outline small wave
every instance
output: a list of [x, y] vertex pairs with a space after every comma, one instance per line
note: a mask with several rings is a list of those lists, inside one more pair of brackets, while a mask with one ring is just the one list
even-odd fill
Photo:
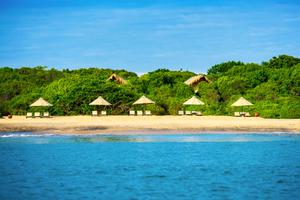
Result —
[[22, 137], [20, 138], [27, 137], [42, 137], [51, 136], [55, 134], [3, 134], [5, 135], [0, 135], [1, 138], [17, 138]]

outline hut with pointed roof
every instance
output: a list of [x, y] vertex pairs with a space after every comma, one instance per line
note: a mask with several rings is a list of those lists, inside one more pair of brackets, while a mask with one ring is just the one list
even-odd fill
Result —
[[128, 81], [127, 81], [120, 76], [114, 73], [106, 80], [109, 81], [113, 81], [119, 84], [123, 85], [124, 84], [128, 84]]
[[232, 104], [231, 106], [236, 107], [242, 107], [242, 112], [236, 112], [235, 111], [234, 116], [244, 116], [248, 117], [251, 115], [247, 112], [244, 112], [244, 107], [247, 106], [252, 106], [253, 104], [244, 98], [242, 97], [240, 97], [237, 101]]
[[246, 106], [250, 106], [254, 105], [243, 97], [240, 97], [237, 101], [232, 104], [231, 106], [235, 107]]
[[144, 95], [143, 96], [138, 99], [138, 100], [133, 103], [133, 105], [138, 105], [141, 104], [139, 105], [151, 104], [155, 104], [155, 102], [148, 98]]
[[[105, 109], [107, 107], [105, 106], [109, 106], [112, 104], [107, 101], [101, 96], [99, 96], [99, 97], [90, 103], [89, 105], [96, 106], [96, 107], [99, 106], [104, 106]], [[98, 116], [98, 110], [93, 110], [92, 112], [92, 116]], [[102, 110], [101, 113], [101, 115], [107, 115], [107, 114], [106, 110]]]
[[137, 111], [137, 115], [143, 115], [143, 112], [144, 111], [145, 116], [146, 115], [151, 115], [151, 111], [150, 110], [146, 110], [145, 112], [145, 106], [151, 104], [155, 104], [155, 102], [148, 98], [144, 95], [142, 95], [138, 100], [133, 103], [133, 105], [143, 105], [143, 110], [143, 111], [138, 111], [140, 110]]
[[[195, 96], [193, 96], [182, 104], [185, 106], [198, 106], [205, 105], [204, 102], [203, 102]], [[203, 114], [199, 111], [187, 111], [186, 109], [185, 113], [188, 115], [194, 114], [195, 115], [201, 115]]]
[[30, 105], [30, 107], [48, 107], [53, 105], [51, 104], [42, 98], [40, 96], [40, 98]]
[[90, 105], [98, 105], [107, 106], [112, 105], [101, 96], [99, 96], [99, 97], [89, 104]]
[[206, 105], [204, 103], [195, 96], [192, 97], [183, 103], [183, 105]]
[[[49, 112], [44, 109], [47, 107], [49, 107], [54, 106], [48, 102], [41, 97], [40, 98], [30, 105], [30, 107], [38, 107], [36, 108], [41, 111], [35, 112], [34, 111], [34, 115], [32, 112], [27, 112], [26, 117], [26, 118], [33, 117], [50, 117]], [[40, 112], [43, 111], [42, 113]]]
[[194, 76], [190, 78], [184, 82], [185, 84], [193, 87], [197, 86], [200, 82], [204, 81], [208, 83], [212, 82], [204, 75], [199, 74], [199, 75]]

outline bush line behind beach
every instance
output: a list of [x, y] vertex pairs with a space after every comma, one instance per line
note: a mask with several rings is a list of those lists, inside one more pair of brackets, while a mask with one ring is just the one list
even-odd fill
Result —
[[[96, 108], [88, 104], [100, 95], [113, 104], [108, 110], [112, 114], [127, 114], [128, 110], [132, 107], [132, 103], [143, 94], [156, 102], [156, 104], [147, 106], [154, 114], [162, 115], [167, 114], [175, 115], [177, 111], [183, 109], [182, 103], [194, 94], [206, 104], [202, 106], [188, 107], [184, 109], [202, 110], [204, 115], [230, 115], [239, 108], [233, 108], [229, 106], [241, 96], [251, 101], [255, 106], [244, 109], [252, 113], [257, 112], [263, 117], [270, 118], [300, 118], [300, 59], [291, 56], [281, 55], [260, 64], [231, 61], [215, 65], [208, 69], [207, 77], [211, 82], [201, 82], [193, 88], [183, 83], [196, 73], [182, 70], [175, 71], [160, 69], [150, 72], [138, 77], [136, 73], [126, 71], [100, 68], [84, 68], [72, 70], [67, 69], [59, 70], [54, 68], [50, 69], [44, 66], [15, 68], [5, 67], [0, 68], [0, 115], [15, 114], [24, 114], [30, 109], [29, 105], [41, 96], [54, 105], [49, 110], [52, 115], [70, 115], [89, 114]], [[129, 82], [123, 85], [112, 81], [107, 81], [108, 77], [114, 72]], [[135, 107], [135, 109], [143, 109], [143, 107]]]

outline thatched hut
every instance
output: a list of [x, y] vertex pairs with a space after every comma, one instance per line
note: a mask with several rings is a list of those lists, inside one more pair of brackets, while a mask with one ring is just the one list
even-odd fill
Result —
[[232, 104], [231, 106], [236, 107], [242, 107], [242, 111], [244, 112], [235, 112], [234, 115], [237, 116], [243, 116], [250, 117], [250, 115], [247, 111], [245, 114], [244, 109], [244, 107], [247, 106], [252, 106], [253, 104], [244, 98], [242, 97], [240, 97], [237, 101]]
[[253, 104], [244, 98], [242, 97], [240, 97], [237, 101], [232, 104], [231, 106], [235, 107], [246, 106], [252, 106]]
[[[36, 107], [40, 110], [39, 112], [34, 112], [34, 114], [31, 112], [27, 112], [26, 117], [26, 118], [41, 117], [50, 117], [49, 112], [46, 112], [45, 109], [47, 107], [54, 106], [42, 98], [39, 98], [39, 99], [35, 101], [35, 102], [30, 105], [30, 107]], [[40, 111], [42, 111], [42, 116]]]
[[128, 84], [128, 82], [120, 76], [116, 75], [118, 74], [113, 73], [107, 80], [108, 81], [114, 81], [119, 84]]
[[204, 105], [204, 103], [195, 96], [192, 97], [183, 103], [183, 105]]
[[[103, 98], [104, 97], [99, 96], [99, 97], [89, 104], [89, 105], [96, 106], [104, 106], [104, 108], [105, 110], [106, 106], [110, 106], [112, 104], [110, 103]], [[94, 110], [93, 112], [92, 110], [92, 116], [98, 116], [98, 110]], [[104, 110], [103, 109], [101, 112], [101, 115], [107, 115], [107, 112]]]
[[184, 82], [185, 84], [193, 87], [197, 86], [201, 81], [204, 81], [208, 83], [212, 82], [204, 75], [199, 75], [201, 74], [194, 76], [190, 78]]
[[[183, 103], [183, 106], [200, 106], [205, 105], [204, 102], [203, 102], [195, 96], [192, 97]], [[196, 115], [200, 116], [203, 114], [199, 111], [187, 111], [186, 109], [185, 114], [188, 115]], [[183, 112], [182, 110], [181, 112]]]
[[133, 103], [133, 105], [137, 105], [140, 104], [144, 105], [147, 104], [155, 104], [155, 102], [148, 98], [144, 95], [143, 96], [138, 99], [138, 100]]
[[110, 103], [100, 96], [99, 97], [89, 104], [90, 105], [96, 105], [107, 106], [112, 105]]
[[39, 98], [39, 99], [30, 105], [30, 107], [48, 107], [53, 105], [49, 103], [42, 98]]

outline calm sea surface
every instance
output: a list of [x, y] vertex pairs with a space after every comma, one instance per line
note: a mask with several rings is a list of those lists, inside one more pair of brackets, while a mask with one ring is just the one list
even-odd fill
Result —
[[35, 135], [27, 133], [0, 133], [0, 200], [19, 199], [25, 200], [32, 199], [103, 199], [107, 200], [118, 199], [223, 199], [300, 199], [300, 136], [284, 134], [260, 135], [225, 134], [173, 135], [102, 136], [97, 135], [79, 136]]

